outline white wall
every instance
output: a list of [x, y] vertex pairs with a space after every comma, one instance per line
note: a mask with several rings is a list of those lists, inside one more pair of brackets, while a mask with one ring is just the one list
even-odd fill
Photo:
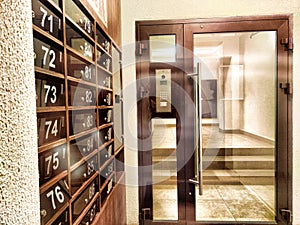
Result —
[[244, 69], [244, 89], [243, 114], [240, 118], [243, 118], [243, 126], [240, 128], [245, 131], [271, 140], [275, 140], [275, 126], [276, 122], [275, 107], [275, 101], [276, 83], [275, 79], [276, 75], [276, 32], [260, 32], [250, 38], [248, 34], [242, 36], [240, 46], [240, 54], [243, 61]]
[[[127, 194], [127, 202], [128, 224], [137, 224], [138, 220], [138, 191], [137, 182], [138, 178], [137, 163], [137, 127], [135, 97], [136, 95], [134, 81], [136, 76], [135, 71], [135, 20], [142, 20], [173, 19], [198, 18], [227, 17], [239, 16], [262, 15], [296, 13], [294, 19], [295, 25], [294, 33], [295, 39], [294, 62], [300, 62], [300, 0], [251, 0], [212, 0], [208, 1], [204, 0], [188, 0], [184, 1], [180, 0], [122, 0], [122, 35], [124, 75], [124, 82], [125, 120], [126, 130], [125, 130], [127, 170], [127, 181], [128, 185]], [[300, 138], [295, 138], [294, 141], [294, 205], [294, 224], [300, 225]], [[300, 124], [300, 105], [297, 101], [300, 96], [300, 89], [294, 88], [294, 137], [300, 136], [300, 126], [295, 124]], [[300, 73], [300, 64], [294, 63], [294, 87], [300, 87], [300, 76], [295, 76]]]

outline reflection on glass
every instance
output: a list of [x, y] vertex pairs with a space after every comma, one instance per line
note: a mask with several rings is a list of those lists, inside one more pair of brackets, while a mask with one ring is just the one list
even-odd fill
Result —
[[92, 42], [91, 42], [87, 39], [82, 37], [82, 36], [74, 26], [69, 22], [66, 23], [67, 30], [66, 34], [67, 42], [68, 45], [79, 53], [83, 56], [91, 60], [93, 60], [94, 51], [94, 47]]
[[[122, 82], [121, 77], [120, 58], [120, 54], [114, 47], [112, 51], [113, 69], [113, 87], [115, 96], [114, 101], [114, 108], [113, 112], [114, 116], [113, 115], [114, 120], [114, 124], [115, 140], [114, 138], [115, 145], [115, 149], [117, 149], [123, 145], [123, 141], [122, 139], [123, 133], [122, 120], [123, 122], [122, 113], [122, 102], [120, 98], [121, 98], [122, 94]], [[105, 81], [109, 81], [108, 76]]]
[[276, 205], [275, 194], [276, 184], [275, 180], [276, 148], [276, 81], [276, 32], [271, 31], [267, 32], [245, 33], [194, 34], [194, 42], [195, 64], [201, 62], [201, 78], [200, 87], [202, 91], [201, 102], [202, 106], [203, 174], [204, 183], [203, 190], [203, 195], [199, 196], [196, 188], [196, 221], [235, 222], [275, 222], [276, 214]]
[[76, 23], [83, 29], [92, 37], [93, 37], [93, 23], [90, 19], [86, 17], [86, 15], [79, 7], [74, 1], [70, 0], [66, 0], [65, 2], [65, 6], [66, 14]]
[[176, 145], [176, 119], [152, 119], [152, 154], [153, 198], [153, 220], [178, 220], [177, 178], [177, 168]]
[[150, 36], [149, 40], [150, 44], [150, 62], [176, 62], [176, 35], [152, 35], [154, 36]]

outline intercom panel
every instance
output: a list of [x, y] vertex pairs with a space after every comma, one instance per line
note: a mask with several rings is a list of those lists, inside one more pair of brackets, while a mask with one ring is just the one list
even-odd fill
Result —
[[171, 69], [156, 69], [155, 73], [156, 75], [156, 112], [171, 112]]

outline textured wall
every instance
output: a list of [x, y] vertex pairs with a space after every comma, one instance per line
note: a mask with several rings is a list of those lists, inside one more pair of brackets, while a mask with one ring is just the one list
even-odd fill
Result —
[[21, 224], [40, 224], [39, 217], [39, 195], [38, 172], [38, 165], [36, 132], [35, 93], [33, 63], [33, 48], [31, 20], [31, 0], [0, 0], [0, 225]]
[[[135, 20], [142, 20], [173, 19], [227, 17], [238, 16], [261, 15], [284, 14], [294, 14], [294, 33], [295, 37], [294, 42], [295, 46], [294, 55], [294, 62], [299, 62], [300, 58], [300, 0], [236, 0], [189, 0], [185, 1], [179, 0], [151, 0], [122, 0], [122, 36], [123, 60], [125, 68], [123, 73], [125, 90], [124, 95], [125, 132], [126, 156], [127, 163], [130, 168], [126, 176], [127, 181], [131, 188], [127, 190], [128, 224], [137, 224], [138, 218], [138, 187], [131, 182], [138, 177], [137, 153], [136, 149], [137, 143], [136, 128], [137, 130], [136, 111], [136, 106], [132, 103], [136, 95], [134, 86], [135, 76], [135, 49], [134, 45], [135, 41]], [[294, 106], [293, 110], [294, 116], [294, 145], [293, 149], [294, 153], [294, 187], [293, 201], [294, 203], [294, 225], [300, 225], [300, 138], [299, 140], [300, 132], [300, 106], [299, 102], [300, 94], [300, 63], [294, 63]]]

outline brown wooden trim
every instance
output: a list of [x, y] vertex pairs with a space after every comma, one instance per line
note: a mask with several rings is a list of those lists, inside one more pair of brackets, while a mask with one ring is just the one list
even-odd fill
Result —
[[42, 153], [52, 148], [58, 147], [59, 146], [65, 143], [66, 143], [66, 138], [62, 139], [61, 139], [57, 141], [53, 142], [49, 144], [44, 145], [38, 148], [38, 153]]
[[48, 182], [41, 186], [40, 187], [40, 194], [42, 194], [49, 188], [54, 184], [66, 177], [68, 175], [67, 172], [68, 171], [64, 171], [62, 172], [53, 178]]
[[120, 146], [116, 151], [115, 149], [114, 155], [118, 155], [120, 152], [124, 151], [124, 145]]
[[[136, 29], [140, 26], [146, 26], [161, 25], [182, 24], [186, 25], [191, 24], [207, 23], [218, 22], [236, 22], [253, 21], [258, 20], [256, 21], [269, 20], [289, 20], [292, 15], [290, 14], [274, 14], [276, 15], [247, 16], [227, 17], [204, 18], [190, 19], [186, 19], [166, 20], [144, 20], [136, 21]], [[137, 39], [135, 40], [139, 40], [137, 35]]]
[[41, 34], [49, 39], [55, 43], [61, 46], [62, 48], [63, 46], [63, 42], [56, 38], [51, 35], [37, 26], [33, 24], [32, 27], [33, 25], [33, 31], [38, 33]]

